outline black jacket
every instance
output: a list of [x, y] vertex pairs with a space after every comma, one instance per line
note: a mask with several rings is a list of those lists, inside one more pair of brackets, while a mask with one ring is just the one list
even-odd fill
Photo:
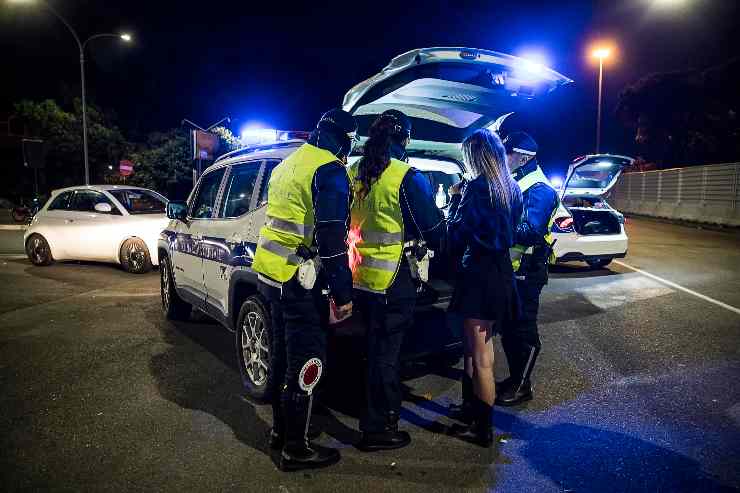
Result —
[[[547, 278], [547, 264], [549, 253], [544, 237], [547, 233], [549, 224], [552, 214], [559, 204], [559, 199], [556, 191], [549, 185], [542, 183], [537, 183], [523, 192], [523, 212], [521, 220], [517, 227], [515, 236], [517, 244], [527, 247], [534, 247], [534, 254], [523, 259], [519, 273], [532, 280], [546, 282]], [[538, 167], [537, 163], [534, 159], [514, 171], [514, 178], [518, 181], [533, 171]]]

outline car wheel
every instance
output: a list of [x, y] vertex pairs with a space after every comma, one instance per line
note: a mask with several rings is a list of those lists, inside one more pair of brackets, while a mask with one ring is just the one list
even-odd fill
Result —
[[159, 271], [160, 269], [160, 290], [163, 310], [167, 319], [179, 321], [183, 321], [188, 319], [192, 310], [192, 306], [188, 303], [181, 299], [176, 290], [169, 260], [166, 256], [160, 260]]
[[47, 266], [53, 263], [53, 259], [50, 247], [46, 239], [39, 234], [32, 234], [28, 239], [26, 243], [26, 252], [28, 257], [33, 264], [39, 266]]
[[599, 259], [597, 260], [587, 261], [588, 265], [593, 269], [600, 269], [605, 267], [611, 263], [611, 259]]
[[272, 382], [270, 366], [270, 348], [272, 333], [271, 321], [268, 310], [258, 297], [250, 296], [244, 302], [241, 307], [235, 332], [237, 357], [241, 377], [244, 388], [249, 396], [259, 402], [265, 402], [269, 397]]
[[136, 238], [130, 238], [123, 243], [120, 250], [120, 261], [124, 270], [131, 273], [140, 274], [145, 273], [151, 270], [152, 266], [150, 255], [147, 247], [143, 240]]

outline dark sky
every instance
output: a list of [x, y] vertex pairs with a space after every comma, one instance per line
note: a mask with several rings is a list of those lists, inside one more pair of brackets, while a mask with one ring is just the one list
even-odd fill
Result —
[[[234, 131], [250, 120], [285, 129], [310, 129], [322, 111], [340, 103], [345, 90], [383, 68], [392, 57], [410, 49], [431, 46], [467, 46], [518, 54], [532, 49], [546, 54], [550, 66], [576, 81], [544, 104], [539, 120], [531, 124], [548, 167], [558, 167], [575, 156], [593, 150], [597, 69], [588, 56], [589, 43], [598, 39], [612, 39], [618, 47], [618, 58], [606, 68], [606, 101], [604, 149], [614, 152], [631, 153], [630, 132], [621, 128], [612, 114], [619, 91], [628, 83], [652, 72], [705, 68], [739, 55], [730, 40], [738, 38], [738, 2], [734, 0], [634, 0], [591, 2], [420, 2], [343, 2], [339, 4], [241, 1], [197, 2], [80, 0], [51, 2], [84, 37], [101, 32], [130, 31], [136, 39], [130, 46], [113, 39], [95, 40], [89, 45], [87, 83], [91, 100], [116, 111], [121, 126], [130, 138], [142, 139], [146, 132], [177, 126], [183, 117], [207, 125], [229, 114]], [[0, 8], [0, 52], [4, 55], [0, 112], [9, 110], [12, 102], [22, 98], [69, 100], [79, 94], [79, 70], [76, 45], [62, 24], [35, 1], [37, 5], [8, 5], [5, 1]], [[673, 2], [678, 8], [659, 7]]]

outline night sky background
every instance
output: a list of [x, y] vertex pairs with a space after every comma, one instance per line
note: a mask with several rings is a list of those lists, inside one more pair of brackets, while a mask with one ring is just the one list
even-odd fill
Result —
[[[540, 141], [542, 163], [553, 173], [574, 157], [594, 150], [597, 66], [588, 55], [593, 40], [612, 40], [618, 47], [617, 56], [606, 65], [603, 151], [631, 154], [633, 133], [621, 126], [612, 112], [622, 87], [652, 72], [703, 69], [737, 56], [739, 4], [736, 0], [675, 0], [676, 8], [664, 6], [669, 0], [638, 0], [583, 2], [392, 2], [300, 2], [75, 1], [51, 1], [83, 37], [102, 32], [131, 32], [135, 42], [127, 45], [115, 39], [97, 39], [89, 44], [87, 71], [89, 100], [116, 112], [119, 125], [130, 140], [144, 140], [148, 132], [178, 126], [184, 117], [207, 126], [228, 114], [235, 132], [250, 121], [285, 129], [310, 129], [324, 110], [339, 105], [346, 89], [380, 71], [394, 56], [411, 49], [434, 46], [466, 46], [518, 54], [538, 52], [546, 57], [549, 66], [575, 80], [574, 84], [555, 93], [543, 103], [535, 120], [520, 123]], [[15, 100], [53, 98], [66, 105], [79, 94], [79, 68], [76, 44], [63, 25], [40, 5], [10, 5], [4, 2], [0, 8], [0, 50], [3, 60], [0, 112], [9, 113]]]

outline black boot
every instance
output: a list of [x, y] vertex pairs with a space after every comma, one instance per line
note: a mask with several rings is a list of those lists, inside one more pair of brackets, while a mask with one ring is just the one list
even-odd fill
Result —
[[495, 404], [501, 406], [509, 407], [518, 405], [533, 399], [533, 388], [531, 382], [527, 381], [519, 385], [509, 385], [500, 393], [496, 397]]
[[282, 413], [285, 419], [285, 442], [278, 463], [278, 468], [282, 471], [296, 471], [300, 470], [327, 467], [339, 461], [341, 453], [336, 449], [311, 444], [307, 436], [307, 425], [310, 421], [310, 397], [303, 392], [284, 393], [282, 400]]
[[453, 425], [450, 429], [448, 434], [460, 439], [480, 446], [486, 448], [491, 448], [493, 441], [492, 416], [492, 406], [475, 398], [474, 405], [474, 418], [470, 424], [464, 425]]
[[461, 404], [454, 404], [449, 406], [449, 417], [465, 423], [470, 423], [473, 418], [473, 407], [474, 395], [472, 387], [473, 386], [471, 377], [464, 373], [463, 374], [461, 382], [462, 392], [462, 400]]
[[397, 449], [407, 446], [411, 441], [410, 435], [407, 432], [398, 430], [398, 425], [399, 417], [397, 412], [390, 411], [387, 418], [387, 423], [383, 431], [377, 432], [363, 432], [362, 440], [357, 445], [358, 449], [366, 452]]
[[497, 396], [494, 404], [508, 407], [518, 405], [533, 399], [533, 389], [530, 379], [536, 361], [540, 351], [540, 344], [533, 345], [519, 340], [517, 343], [510, 343], [505, 346], [506, 355], [510, 370], [510, 377], [506, 379], [505, 384], [497, 388]]

